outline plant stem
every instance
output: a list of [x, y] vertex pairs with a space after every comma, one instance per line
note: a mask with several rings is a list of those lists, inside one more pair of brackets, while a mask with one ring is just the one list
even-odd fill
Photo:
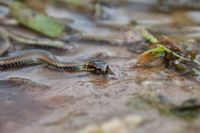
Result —
[[150, 33], [144, 28], [139, 28], [140, 32], [142, 36], [143, 37], [151, 43], [154, 44], [158, 45], [156, 46], [158, 47], [162, 47], [166, 52], [170, 53], [174, 56], [182, 60], [188, 61], [192, 61], [198, 65], [200, 66], [200, 62], [194, 59], [195, 60], [191, 60], [180, 55], [174, 52], [168, 48], [166, 47], [162, 44], [161, 44], [159, 40]]

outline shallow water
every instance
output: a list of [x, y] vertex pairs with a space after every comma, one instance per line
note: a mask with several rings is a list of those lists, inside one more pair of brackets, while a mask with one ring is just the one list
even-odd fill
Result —
[[[72, 133], [81, 130], [89, 125], [99, 125], [113, 118], [123, 118], [129, 115], [133, 115], [141, 117], [146, 122], [129, 131], [138, 133], [149, 132], [198, 132], [200, 120], [198, 117], [191, 122], [175, 117], [161, 114], [157, 109], [153, 108], [142, 110], [134, 106], [128, 106], [127, 103], [136, 95], [149, 95], [147, 94], [162, 95], [169, 99], [174, 103], [179, 105], [184, 101], [191, 98], [195, 98], [199, 100], [200, 92], [199, 87], [200, 83], [191, 77], [182, 76], [172, 70], [166, 69], [161, 64], [148, 67], [135, 67], [137, 59], [138, 53], [133, 50], [136, 44], [128, 45], [111, 45], [108, 43], [101, 43], [76, 40], [77, 46], [70, 50], [65, 51], [43, 48], [50, 51], [56, 55], [59, 55], [58, 58], [63, 61], [71, 61], [76, 62], [91, 59], [100, 59], [104, 60], [108, 63], [116, 76], [99, 76], [84, 72], [80, 73], [58, 72], [47, 68], [41, 65], [14, 70], [0, 71], [0, 132], [10, 133], [14, 132], [18, 133], [32, 133], [67, 132]], [[181, 44], [188, 39], [198, 38], [199, 32], [198, 28], [199, 21], [197, 17], [200, 13], [198, 11], [194, 13], [189, 11], [183, 14], [188, 15], [196, 22], [191, 25], [179, 21], [175, 23], [173, 14], [167, 14], [156, 12], [152, 9], [152, 4], [132, 4], [113, 7], [108, 12], [113, 15], [110, 20], [102, 20], [97, 23], [106, 24], [114, 24], [118, 27], [98, 26], [90, 17], [80, 13], [69, 11], [67, 9], [50, 6], [47, 9], [47, 13], [58, 18], [72, 19], [75, 22], [70, 25], [88, 35], [108, 37], [114, 36], [113, 41], [118, 40], [124, 41], [127, 32], [135, 29], [126, 29], [122, 28], [132, 20], [138, 21], [138, 24], [149, 28], [156, 27], [151, 30], [159, 34], [165, 34], [176, 39]], [[36, 48], [17, 44], [13, 49], [9, 49], [9, 54], [18, 51], [25, 49]]]

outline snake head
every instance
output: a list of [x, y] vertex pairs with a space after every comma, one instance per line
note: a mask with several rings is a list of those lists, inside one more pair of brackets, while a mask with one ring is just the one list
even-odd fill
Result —
[[87, 69], [91, 72], [97, 74], [104, 74], [102, 75], [110, 74], [114, 74], [111, 70], [108, 64], [105, 62], [101, 60], [96, 60], [92, 61], [89, 61], [87, 65]]

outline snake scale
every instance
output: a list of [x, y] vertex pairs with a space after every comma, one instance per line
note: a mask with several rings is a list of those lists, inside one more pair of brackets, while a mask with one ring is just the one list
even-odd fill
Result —
[[16, 68], [38, 64], [44, 64], [50, 68], [58, 70], [66, 71], [71, 72], [82, 71], [91, 72], [95, 74], [104, 74], [102, 75], [108, 74], [112, 74], [112, 72], [108, 64], [105, 62], [101, 60], [97, 60], [89, 61], [85, 63], [81, 64], [75, 64], [63, 62], [59, 61], [53, 54], [44, 50], [24, 50], [26, 51], [21, 51], [17, 54], [12, 56], [4, 57], [0, 58], [0, 70], [3, 70], [11, 68]]

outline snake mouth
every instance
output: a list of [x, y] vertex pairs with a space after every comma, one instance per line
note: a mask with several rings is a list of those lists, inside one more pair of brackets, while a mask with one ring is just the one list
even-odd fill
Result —
[[87, 65], [87, 69], [91, 72], [95, 74], [100, 74], [104, 75], [109, 74], [113, 74], [114, 75], [113, 71], [111, 70], [109, 65], [104, 61], [100, 60], [95, 60], [93, 61], [89, 61]]

